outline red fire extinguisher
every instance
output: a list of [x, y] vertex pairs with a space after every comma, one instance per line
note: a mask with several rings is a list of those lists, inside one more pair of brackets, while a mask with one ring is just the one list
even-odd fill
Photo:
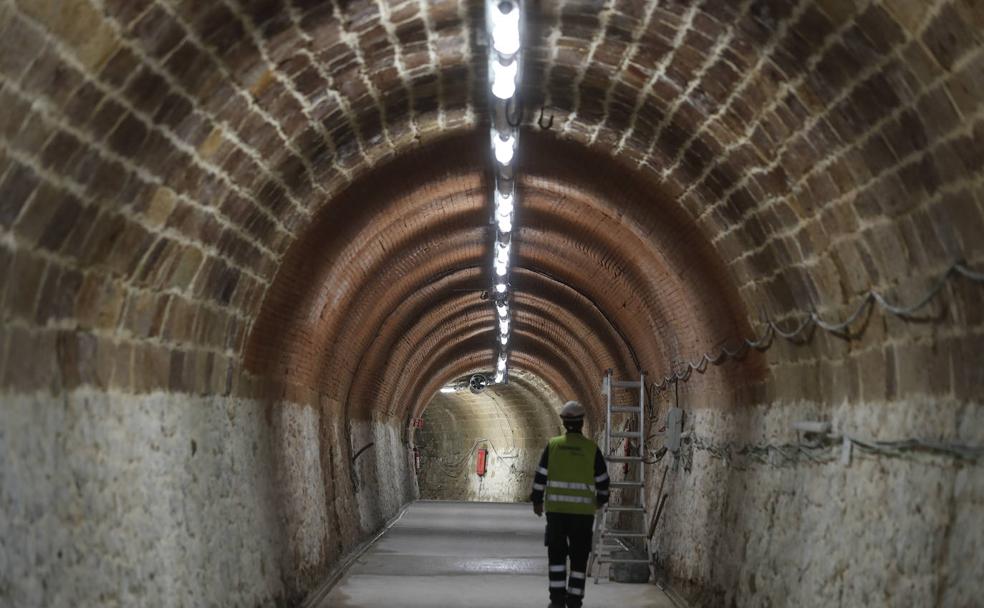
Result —
[[476, 472], [479, 477], [483, 477], [485, 475], [487, 468], [487, 449], [483, 448], [479, 448], [477, 452]]

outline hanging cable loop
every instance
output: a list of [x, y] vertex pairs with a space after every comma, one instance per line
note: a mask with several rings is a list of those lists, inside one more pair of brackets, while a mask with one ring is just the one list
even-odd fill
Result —
[[860, 337], [865, 327], [856, 332], [852, 329], [860, 319], [868, 317], [876, 308], [892, 316], [904, 319], [913, 319], [917, 313], [936, 299], [951, 279], [960, 277], [978, 284], [984, 284], [984, 273], [972, 270], [961, 260], [951, 265], [933, 284], [929, 290], [912, 304], [906, 305], [891, 302], [882, 294], [872, 289], [866, 292], [853, 312], [842, 321], [825, 320], [815, 311], [810, 311], [795, 328], [785, 330], [775, 321], [764, 316], [762, 321], [763, 331], [753, 339], [745, 338], [734, 350], [725, 345], [715, 352], [707, 352], [693, 362], [686, 361], [684, 367], [664, 377], [661, 381], [650, 386], [650, 399], [654, 399], [657, 393], [665, 391], [672, 382], [678, 390], [678, 382], [688, 382], [694, 371], [703, 374], [709, 365], [718, 366], [729, 360], [741, 360], [753, 349], [762, 353], [773, 346], [775, 335], [793, 344], [806, 344], [811, 338], [816, 328], [849, 340]]

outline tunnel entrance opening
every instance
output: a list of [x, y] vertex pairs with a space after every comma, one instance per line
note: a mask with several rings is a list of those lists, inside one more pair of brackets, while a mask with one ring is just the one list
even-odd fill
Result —
[[448, 384], [435, 394], [421, 414], [420, 428], [414, 429], [413, 441], [420, 457], [417, 475], [420, 499], [491, 502], [520, 502], [528, 500], [534, 470], [541, 451], [549, 438], [562, 432], [558, 412], [564, 399], [536, 374], [526, 371], [513, 371], [509, 384], [492, 385], [479, 392], [469, 390], [466, 376]]

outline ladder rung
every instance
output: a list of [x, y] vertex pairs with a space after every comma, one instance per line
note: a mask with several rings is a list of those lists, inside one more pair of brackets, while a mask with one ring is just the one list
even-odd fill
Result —
[[640, 481], [614, 481], [610, 483], [610, 488], [638, 488], [643, 486], [643, 483]]
[[609, 456], [605, 459], [610, 462], [619, 462], [628, 463], [635, 462], [639, 462], [643, 459], [638, 456]]
[[612, 384], [615, 388], [640, 388], [641, 384], [639, 381], [613, 381]]
[[612, 559], [608, 559], [600, 557], [599, 558], [596, 563], [641, 563], [650, 564], [649, 560], [645, 559], [616, 558]]
[[611, 408], [611, 412], [616, 413], [633, 413], [637, 414], [640, 413], [640, 408], [636, 406], [614, 406]]
[[606, 509], [611, 512], [643, 512], [646, 510], [640, 506], [610, 506]]
[[646, 533], [634, 532], [613, 532], [607, 531], [602, 533], [603, 535], [611, 537], [626, 538], [642, 538], [646, 537]]
[[610, 433], [610, 437], [627, 438], [641, 438], [641, 433], [637, 431], [619, 431]]

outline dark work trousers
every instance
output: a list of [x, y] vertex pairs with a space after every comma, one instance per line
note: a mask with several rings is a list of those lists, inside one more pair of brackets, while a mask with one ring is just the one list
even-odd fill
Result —
[[[547, 512], [546, 544], [548, 549], [550, 601], [562, 605], [566, 602], [567, 608], [579, 608], [582, 604], [586, 580], [586, 567], [591, 547], [594, 517], [590, 515], [555, 513]], [[570, 577], [567, 581], [566, 564], [568, 557], [570, 558]]]

